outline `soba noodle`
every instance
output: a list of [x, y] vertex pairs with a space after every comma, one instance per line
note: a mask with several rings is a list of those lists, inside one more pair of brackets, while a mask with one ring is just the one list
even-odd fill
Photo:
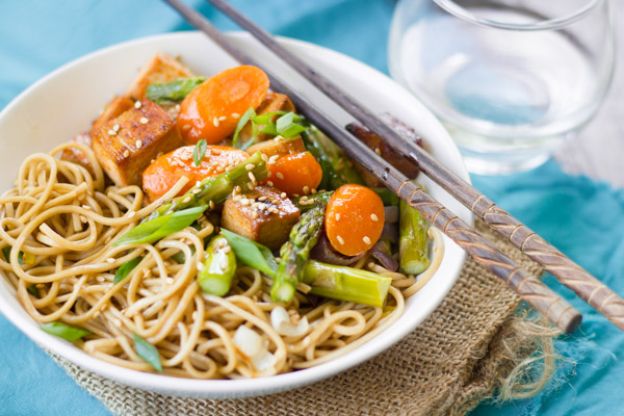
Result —
[[[158, 348], [165, 374], [203, 379], [249, 377], [260, 375], [255, 367], [238, 352], [234, 339], [235, 331], [243, 324], [262, 336], [274, 358], [270, 371], [261, 374], [268, 375], [317, 365], [345, 353], [370, 339], [395, 321], [403, 312], [406, 298], [414, 294], [431, 278], [441, 261], [443, 247], [438, 230], [431, 230], [433, 246], [432, 266], [418, 278], [389, 271], [365, 258], [356, 265], [393, 278], [385, 308], [379, 308], [318, 298], [312, 303], [299, 293], [287, 312], [295, 322], [306, 317], [310, 324], [305, 333], [297, 336], [282, 336], [271, 324], [271, 312], [277, 306], [270, 301], [270, 280], [258, 271], [248, 267], [239, 267], [229, 296], [222, 298], [201, 293], [195, 278], [204, 254], [204, 237], [213, 233], [215, 227], [208, 221], [201, 222], [200, 229], [189, 227], [152, 245], [113, 246], [111, 242], [151, 213], [161, 202], [175, 196], [185, 184], [183, 179], [159, 200], [147, 205], [142, 191], [138, 186], [118, 187], [105, 185], [105, 176], [91, 149], [73, 142], [58, 147], [49, 154], [34, 154], [23, 162], [14, 187], [0, 197], [0, 248], [10, 248], [9, 260], [0, 259], [0, 267], [17, 292], [18, 299], [33, 319], [40, 323], [60, 321], [87, 329], [92, 334], [75, 344], [88, 353], [112, 364], [141, 371], [152, 371], [152, 367], [141, 359], [132, 347], [132, 334], [137, 334]], [[75, 147], [84, 153], [89, 161], [89, 168], [60, 159], [59, 154], [68, 147]], [[142, 258], [125, 280], [114, 283], [115, 272], [124, 263], [135, 258]], [[181, 255], [187, 260], [181, 263], [175, 260]], [[31, 293], [33, 284], [38, 296]]]

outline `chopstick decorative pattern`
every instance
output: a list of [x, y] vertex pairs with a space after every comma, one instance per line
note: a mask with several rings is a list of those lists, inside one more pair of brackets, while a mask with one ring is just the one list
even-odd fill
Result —
[[[481, 265], [509, 284], [519, 295], [524, 300], [528, 302], [564, 331], [571, 332], [581, 322], [581, 315], [564, 300], [557, 295], [536, 278], [523, 271], [510, 259], [498, 251], [494, 245], [483, 237], [450, 211], [426, 193], [417, 185], [347, 132], [300, 95], [274, 76], [269, 68], [263, 68], [270, 76], [272, 86], [288, 95], [303, 114], [313, 123], [323, 130], [337, 142], [349, 156], [367, 169], [412, 206], [422, 212], [424, 217], [444, 232], [471, 255]], [[192, 24], [201, 30], [239, 62], [264, 67], [237, 48], [202, 16], [178, 0], [164, 0]]]
[[254, 24], [223, 0], [208, 0], [216, 7], [249, 32], [268, 48], [315, 85], [368, 128], [382, 137], [396, 150], [416, 161], [423, 172], [473, 212], [494, 230], [506, 238], [533, 260], [541, 264], [563, 284], [574, 291], [577, 295], [601, 313], [622, 330], [624, 327], [624, 299], [617, 294], [546, 241], [474, 188], [438, 162], [424, 150], [392, 128], [332, 82], [277, 43], [272, 36]]

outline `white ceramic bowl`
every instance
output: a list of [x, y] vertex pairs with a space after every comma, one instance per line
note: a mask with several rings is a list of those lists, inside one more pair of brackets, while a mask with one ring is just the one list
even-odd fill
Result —
[[[210, 75], [236, 63], [201, 33], [185, 32], [150, 37], [121, 44], [95, 52], [62, 67], [35, 83], [4, 109], [0, 116], [0, 190], [9, 189], [23, 159], [34, 152], [47, 151], [88, 127], [90, 122], [112, 96], [124, 92], [141, 68], [157, 51], [180, 56], [196, 73]], [[437, 273], [423, 289], [409, 299], [404, 315], [384, 332], [360, 347], [327, 363], [308, 369], [260, 379], [224, 380], [193, 380], [140, 372], [115, 366], [92, 357], [67, 342], [41, 331], [16, 300], [15, 291], [4, 279], [0, 279], [0, 311], [17, 327], [38, 344], [85, 369], [121, 383], [147, 390], [182, 396], [214, 398], [228, 398], [261, 395], [302, 386], [341, 372], [381, 353], [410, 332], [426, 319], [445, 297], [457, 279], [464, 260], [464, 252], [445, 237], [445, 256]], [[299, 55], [377, 112], [390, 112], [412, 125], [425, 138], [435, 157], [464, 179], [469, 179], [458, 150], [440, 123], [418, 100], [392, 80], [372, 68], [339, 53], [303, 42], [281, 38], [282, 44]], [[232, 34], [232, 39], [243, 49], [277, 70], [280, 75], [322, 108], [331, 108], [336, 120], [344, 124], [351, 119], [298, 76], [259, 47], [255, 41], [241, 34]], [[426, 179], [422, 178], [432, 195], [466, 220], [471, 221], [471, 215], [444, 191]]]

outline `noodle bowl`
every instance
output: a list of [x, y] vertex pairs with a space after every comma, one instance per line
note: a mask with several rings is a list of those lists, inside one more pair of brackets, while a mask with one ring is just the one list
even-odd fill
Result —
[[[132, 334], [137, 334], [158, 348], [165, 374], [202, 379], [249, 377], [274, 374], [313, 366], [345, 353], [379, 333], [402, 314], [406, 298], [418, 291], [434, 273], [443, 256], [443, 246], [437, 230], [429, 230], [433, 238], [432, 266], [418, 278], [387, 270], [367, 258], [361, 259], [355, 267], [364, 267], [393, 279], [387, 304], [382, 308], [298, 295], [288, 309], [289, 316], [296, 322], [306, 319], [309, 323], [304, 333], [293, 336], [281, 335], [271, 323], [271, 313], [278, 305], [271, 302], [269, 279], [251, 267], [238, 267], [230, 295], [223, 298], [202, 293], [195, 279], [204, 256], [204, 238], [214, 233], [214, 225], [204, 220], [198, 230], [190, 226], [153, 244], [112, 246], [113, 241], [155, 210], [162, 201], [170, 200], [184, 185], [183, 179], [158, 200], [148, 205], [142, 190], [136, 186], [106, 186], [104, 173], [91, 149], [75, 143], [69, 143], [56, 148], [49, 154], [34, 154], [23, 162], [14, 187], [0, 197], [0, 246], [10, 248], [9, 261], [0, 260], [0, 266], [15, 289], [20, 302], [32, 318], [41, 323], [59, 320], [86, 328], [92, 334], [75, 345], [101, 360], [131, 369], [149, 371], [152, 367], [140, 359], [132, 346]], [[259, 333], [273, 357], [269, 370], [261, 373], [237, 349], [234, 335], [240, 326], [246, 326]], [[74, 147], [88, 155], [88, 167], [60, 159], [60, 153], [69, 147]], [[124, 263], [135, 258], [142, 259], [125, 280], [114, 283], [115, 271]], [[187, 260], [180, 263], [176, 258], [180, 256]]]

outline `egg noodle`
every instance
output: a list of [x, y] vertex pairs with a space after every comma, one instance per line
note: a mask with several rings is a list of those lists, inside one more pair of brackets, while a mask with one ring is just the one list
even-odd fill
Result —
[[[405, 299], [420, 290], [436, 271], [443, 257], [443, 246], [439, 230], [429, 229], [433, 243], [431, 267], [417, 277], [389, 271], [367, 257], [354, 265], [393, 278], [386, 305], [378, 308], [299, 294], [287, 308], [288, 317], [296, 323], [306, 319], [308, 323], [303, 333], [291, 336], [281, 334], [271, 323], [271, 312], [280, 305], [271, 302], [269, 278], [252, 268], [239, 266], [229, 295], [223, 298], [202, 293], [195, 279], [204, 256], [204, 239], [216, 230], [209, 221], [200, 222], [199, 229], [188, 227], [153, 244], [113, 246], [112, 242], [147, 216], [163, 202], [175, 196], [186, 183], [183, 178], [165, 195], [149, 205], [139, 186], [106, 186], [105, 176], [91, 149], [76, 143], [67, 143], [56, 148], [49, 154], [33, 154], [23, 162], [14, 187], [0, 197], [0, 245], [8, 259], [0, 257], [0, 266], [17, 293], [17, 297], [30, 316], [40, 324], [59, 321], [87, 329], [91, 333], [74, 345], [108, 363], [140, 371], [155, 371], [134, 351], [132, 338], [135, 333], [156, 347], [160, 355], [164, 374], [202, 379], [249, 377], [275, 374], [313, 366], [325, 362], [362, 344], [396, 321], [404, 311]], [[236, 346], [235, 333], [243, 325], [259, 335], [271, 359], [261, 372]], [[84, 153], [89, 161], [88, 167], [60, 159], [61, 151], [72, 147]], [[124, 279], [115, 284], [115, 274], [121, 265], [135, 258], [142, 260]]]

